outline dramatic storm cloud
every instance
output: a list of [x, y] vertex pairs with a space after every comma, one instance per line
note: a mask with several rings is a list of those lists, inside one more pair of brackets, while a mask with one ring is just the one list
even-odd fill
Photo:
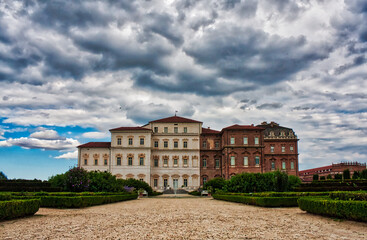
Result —
[[203, 0], [153, 1], [8, 1], [0, 2], [0, 150], [7, 159], [0, 157], [0, 161], [6, 161], [18, 147], [19, 151], [50, 150], [47, 159], [67, 159], [76, 157], [75, 146], [94, 139], [108, 141], [108, 128], [141, 125], [155, 119], [173, 115], [177, 109], [179, 115], [203, 121], [205, 126], [220, 129], [231, 124], [258, 124], [264, 121], [275, 121], [294, 130], [299, 138], [300, 168], [304, 169], [341, 161], [355, 161], [366, 162], [367, 154], [364, 147], [367, 143], [367, 24], [367, 2], [362, 0], [308, 1]]

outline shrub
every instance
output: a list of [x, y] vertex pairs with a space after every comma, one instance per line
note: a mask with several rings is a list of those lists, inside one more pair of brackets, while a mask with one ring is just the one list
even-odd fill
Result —
[[331, 199], [342, 200], [346, 200], [363, 201], [367, 201], [367, 192], [333, 192], [329, 194], [329, 196]]
[[275, 182], [275, 191], [279, 192], [283, 192], [287, 190], [288, 188], [288, 177], [286, 173], [278, 171], [276, 171], [274, 172]]
[[214, 194], [213, 197], [214, 199], [227, 201], [241, 203], [252, 205], [262, 206], [263, 207], [291, 207], [298, 206], [297, 201], [298, 197], [253, 197], [249, 196], [233, 195], [224, 195]]
[[75, 167], [66, 172], [66, 185], [68, 190], [78, 192], [87, 191], [89, 187], [90, 181], [88, 178], [88, 172], [84, 169], [79, 167]]
[[361, 173], [359, 171], [355, 171], [353, 174], [352, 179], [360, 179], [361, 177]]
[[148, 195], [151, 195], [153, 191], [149, 184], [144, 181], [142, 181], [135, 179], [129, 178], [131, 179], [125, 179], [127, 180], [122, 179], [118, 179], [118, 183], [123, 186], [134, 187], [136, 191], [137, 190], [142, 188], [148, 192]]
[[215, 192], [217, 189], [222, 190], [226, 183], [226, 180], [220, 177], [216, 177], [218, 178], [214, 178], [208, 181], [204, 184], [204, 189], [208, 189], [208, 187], [211, 187], [212, 189], [212, 193], [216, 193]]
[[4, 201], [0, 201], [0, 220], [6, 219], [10, 219], [20, 217], [31, 215], [35, 214], [38, 210], [40, 206], [40, 200], [36, 199], [32, 199], [28, 200], [16, 200]]
[[57, 175], [50, 177], [49, 180], [48, 180], [52, 187], [60, 187], [61, 189], [61, 191], [67, 191], [67, 181], [66, 174], [57, 174]]
[[334, 217], [360, 221], [367, 221], [367, 201], [353, 201], [333, 200], [329, 198], [304, 197], [303, 197], [298, 199], [298, 204], [301, 210], [306, 211], [310, 213]]
[[289, 175], [288, 178], [288, 186], [287, 190], [291, 190], [296, 187], [299, 187], [301, 183], [301, 181], [299, 177], [293, 175]]
[[339, 179], [337, 180], [341, 179], [339, 180], [343, 179], [343, 175], [339, 174], [335, 174], [334, 177], [334, 179]]
[[0, 172], [0, 180], [7, 180], [8, 179], [6, 175], [1, 171]]
[[319, 180], [319, 175], [318, 174], [314, 174], [313, 177], [313, 181], [315, 181]]
[[364, 169], [361, 173], [361, 178], [363, 179], [367, 179], [367, 169]]
[[89, 181], [90, 181], [88, 190], [92, 192], [120, 192], [124, 191], [123, 186], [124, 185], [119, 184], [115, 176], [113, 176], [110, 172], [104, 171], [106, 172], [96, 171], [90, 171], [92, 172], [88, 172], [88, 177]]
[[351, 177], [350, 178], [350, 173], [349, 169], [345, 169], [343, 172], [343, 178], [346, 179], [350, 179]]
[[329, 180], [333, 179], [332, 178], [332, 175], [330, 174], [328, 174], [326, 178]]
[[320, 180], [326, 180], [326, 177], [324, 176], [320, 176]]
[[192, 191], [187, 194], [189, 194], [195, 196], [201, 196], [201, 193], [198, 191]]

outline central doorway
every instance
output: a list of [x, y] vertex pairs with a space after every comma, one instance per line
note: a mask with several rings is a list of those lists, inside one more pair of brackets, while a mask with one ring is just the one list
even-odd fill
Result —
[[178, 189], [178, 179], [173, 179], [173, 187], [174, 189]]

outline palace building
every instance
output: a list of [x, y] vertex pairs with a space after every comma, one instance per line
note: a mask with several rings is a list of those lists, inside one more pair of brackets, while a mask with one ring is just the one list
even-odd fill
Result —
[[162, 191], [168, 187], [190, 191], [197, 189], [207, 181], [215, 177], [222, 177], [227, 179], [236, 174], [244, 172], [252, 172], [263, 173], [279, 169], [293, 175], [298, 175], [298, 156], [297, 137], [291, 128], [282, 127], [273, 122], [269, 124], [265, 122], [257, 126], [251, 125], [235, 125], [224, 128], [220, 131], [202, 127], [202, 122], [177, 116], [165, 118], [152, 121], [143, 126], [135, 127], [122, 127], [111, 129], [111, 142], [91, 142], [78, 146], [78, 166], [90, 171], [97, 170], [110, 172], [118, 178], [133, 178], [145, 181], [156, 191]]

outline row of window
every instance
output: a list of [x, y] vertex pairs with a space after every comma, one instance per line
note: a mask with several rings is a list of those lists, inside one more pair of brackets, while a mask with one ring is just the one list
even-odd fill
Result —
[[[130, 137], [128, 139], [128, 145], [131, 146], [133, 145], [133, 139], [134, 138]], [[140, 145], [144, 145], [145, 143], [145, 139], [143, 138], [139, 138], [139, 141]], [[117, 145], [122, 145], [122, 138], [118, 137], [120, 138], [117, 138]]]
[[[188, 160], [189, 159], [185, 158], [184, 157], [182, 162], [184, 167], [187, 167], [188, 165]], [[177, 158], [173, 158], [173, 166], [176, 167], [178, 166], [178, 163], [179, 159]], [[164, 167], [168, 167], [168, 158], [164, 158], [163, 161], [163, 165]], [[159, 159], [154, 159], [154, 167], [159, 167]]]
[[[172, 133], [179, 133], [179, 127], [174, 127], [174, 132]], [[163, 129], [163, 133], [169, 133], [168, 131], [168, 127], [164, 127]], [[158, 127], [154, 127], [154, 133], [158, 133], [159, 132], [159, 128]], [[187, 127], [183, 127], [183, 133], [187, 133], [188, 132]]]
[[[275, 163], [273, 160], [271, 163], [271, 169], [274, 170], [276, 169]], [[284, 160], [282, 163], [282, 170], [286, 170], [286, 163]], [[294, 162], [292, 162], [294, 161], [290, 162], [290, 169], [293, 170], [294, 170]]]
[[[168, 180], [169, 179], [165, 178], [163, 180], [163, 185], [165, 188], [168, 187]], [[153, 179], [153, 185], [155, 188], [158, 187], [158, 179], [154, 178], [156, 179]], [[189, 179], [185, 178], [183, 180], [183, 187], [187, 187], [188, 185], [188, 180]]]
[[[108, 164], [108, 159], [103, 159], [103, 165], [107, 166]], [[98, 159], [94, 159], [94, 165], [99, 165], [99, 160]], [[88, 165], [88, 159], [84, 159], [84, 165]]]
[[[245, 145], [248, 145], [248, 137], [243, 137], [243, 142], [241, 142]], [[236, 144], [235, 139], [235, 137], [231, 137], [230, 140], [230, 144], [232, 145]], [[254, 137], [254, 144], [257, 145], [259, 144], [259, 137]]]
[[[275, 150], [275, 146], [270, 146], [270, 152], [272, 152], [272, 154]], [[286, 147], [285, 146], [281, 146], [281, 152], [283, 152], [284, 153], [286, 149]], [[290, 151], [293, 152], [294, 151], [294, 147], [292, 146], [290, 146]]]
[[[169, 144], [170, 143], [166, 140], [164, 141], [163, 142], [163, 146], [164, 148], [168, 148]], [[179, 146], [179, 142], [175, 140], [174, 142], [173, 140], [173, 146], [174, 148], [178, 148]], [[187, 141], [183, 141], [182, 146], [183, 148], [187, 148], [188, 147], [188, 143]], [[156, 140], [154, 142], [154, 148], [158, 148], [159, 146], [159, 142], [160, 141]]]

